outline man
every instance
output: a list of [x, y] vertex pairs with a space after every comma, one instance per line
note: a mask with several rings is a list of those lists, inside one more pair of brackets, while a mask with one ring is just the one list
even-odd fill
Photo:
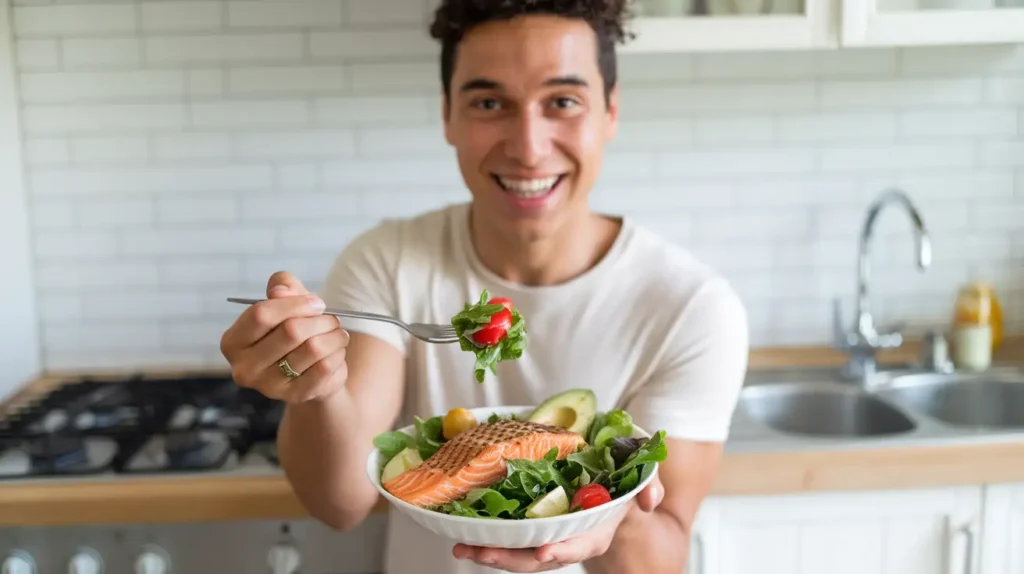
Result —
[[[342, 531], [360, 525], [379, 499], [362, 472], [375, 434], [456, 408], [535, 403], [566, 388], [589, 387], [597, 394], [600, 409], [625, 408], [644, 429], [667, 431], [668, 458], [655, 481], [613, 522], [579, 538], [535, 550], [473, 549], [436, 537], [396, 513], [390, 514], [386, 571], [390, 573], [443, 574], [503, 571], [536, 572], [562, 568], [564, 572], [678, 574], [684, 567], [695, 515], [712, 482], [746, 368], [748, 337], [744, 307], [727, 282], [687, 252], [626, 219], [597, 214], [588, 209], [588, 197], [600, 168], [604, 146], [615, 135], [619, 101], [614, 44], [623, 38], [624, 0], [444, 0], [431, 31], [443, 43], [441, 66], [445, 138], [453, 147], [472, 200], [404, 220], [385, 221], [354, 240], [334, 263], [321, 298], [310, 294], [291, 274], [277, 273], [268, 280], [268, 301], [246, 309], [224, 335], [221, 345], [237, 382], [289, 403], [278, 440], [282, 465], [299, 499], [314, 517]], [[319, 314], [325, 304], [394, 316], [410, 322], [444, 323], [486, 288], [492, 295], [509, 297], [525, 318], [530, 340], [521, 359], [499, 363], [498, 374], [479, 385], [473, 377], [473, 356], [456, 345], [426, 344], [385, 323], [343, 320]], [[298, 376], [278, 366], [283, 358]]]

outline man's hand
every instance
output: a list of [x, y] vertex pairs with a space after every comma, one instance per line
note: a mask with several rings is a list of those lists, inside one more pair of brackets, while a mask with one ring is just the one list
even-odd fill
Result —
[[[224, 333], [221, 340], [221, 352], [231, 365], [233, 378], [238, 385], [255, 389], [270, 398], [292, 403], [300, 403], [329, 396], [341, 388], [347, 377], [346, 350], [350, 335], [342, 329], [336, 317], [322, 314], [324, 301], [308, 291], [296, 277], [281, 271], [268, 280], [267, 300], [253, 305], [243, 311], [237, 319]], [[283, 359], [299, 376], [288, 377], [279, 365]]]
[[456, 558], [471, 560], [480, 564], [511, 572], [541, 572], [558, 569], [570, 564], [582, 563], [602, 555], [607, 552], [613, 541], [618, 528], [628, 513], [635, 508], [645, 513], [651, 513], [659, 506], [664, 496], [664, 488], [656, 475], [652, 482], [611, 519], [579, 537], [533, 549], [505, 549], [474, 547], [456, 543], [452, 553]]

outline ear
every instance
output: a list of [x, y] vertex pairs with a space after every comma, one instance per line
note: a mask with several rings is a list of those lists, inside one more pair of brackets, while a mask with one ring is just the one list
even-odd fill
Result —
[[609, 94], [606, 115], [607, 128], [606, 126], [607, 141], [613, 140], [617, 134], [619, 115], [619, 102], [620, 94], [619, 85], [617, 82], [612, 88]]

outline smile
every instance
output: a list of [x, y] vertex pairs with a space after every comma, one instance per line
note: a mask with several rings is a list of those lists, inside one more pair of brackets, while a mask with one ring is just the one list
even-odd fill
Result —
[[523, 179], [499, 176], [492, 176], [498, 184], [506, 191], [522, 198], [534, 198], [541, 197], [551, 192], [565, 176], [559, 175], [540, 178]]

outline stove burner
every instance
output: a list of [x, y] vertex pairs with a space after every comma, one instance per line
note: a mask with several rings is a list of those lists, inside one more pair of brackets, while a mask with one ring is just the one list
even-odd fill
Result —
[[165, 436], [164, 446], [168, 459], [168, 465], [177, 468], [196, 468], [203, 467], [208, 462], [204, 456], [208, 443], [204, 442], [197, 432], [187, 432]]
[[[266, 453], [262, 448], [254, 450], [254, 445], [274, 444], [284, 405], [234, 383], [230, 376], [190, 376], [146, 379], [140, 376], [121, 379], [83, 379], [66, 383], [34, 401], [0, 415], [0, 443], [6, 444], [6, 464], [13, 465], [14, 457], [22, 457], [21, 475], [54, 476], [103, 470], [109, 462], [96, 462], [109, 454], [116, 473], [161, 473], [181, 471], [215, 471], [227, 468], [231, 461], [247, 456], [277, 465], [276, 452]], [[0, 479], [19, 472], [0, 473]]]
[[28, 445], [28, 452], [33, 470], [38, 472], [47, 469], [51, 469], [56, 472], [61, 472], [81, 467], [87, 465], [89, 461], [85, 443], [82, 438], [75, 437], [53, 436], [33, 441]]

